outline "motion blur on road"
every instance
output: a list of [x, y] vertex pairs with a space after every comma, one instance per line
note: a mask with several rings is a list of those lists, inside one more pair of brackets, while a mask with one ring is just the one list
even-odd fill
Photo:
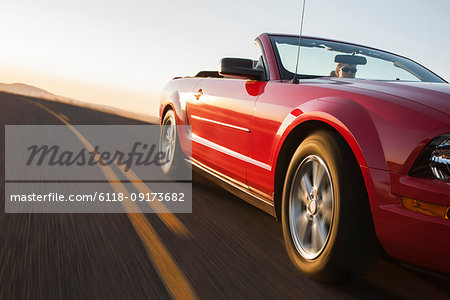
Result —
[[189, 214], [160, 215], [146, 214], [5, 214], [5, 148], [4, 125], [99, 124], [133, 125], [147, 123], [72, 105], [0, 92], [0, 116], [2, 127], [0, 134], [1, 154], [0, 253], [0, 299], [30, 298], [60, 299], [67, 298], [123, 298], [138, 299], [175, 298], [181, 299], [196, 298], [210, 299], [227, 298], [377, 298], [394, 297], [440, 299], [450, 298], [450, 280], [446, 277], [417, 270], [401, 264], [383, 256], [365, 276], [334, 285], [325, 285], [312, 281], [305, 277], [292, 266], [284, 249], [281, 226], [275, 219], [205, 180], [199, 174], [193, 173], [193, 212]]

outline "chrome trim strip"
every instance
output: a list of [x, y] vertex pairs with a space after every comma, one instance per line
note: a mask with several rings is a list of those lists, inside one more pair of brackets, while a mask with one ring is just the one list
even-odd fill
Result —
[[260, 191], [260, 190], [257, 189], [253, 187], [249, 186], [249, 190], [252, 192], [257, 194], [264, 198], [271, 199], [273, 200], [273, 196], [270, 196], [270, 195]]
[[262, 198], [258, 195], [256, 195], [244, 187], [243, 187], [241, 183], [240, 184], [236, 183], [237, 181], [223, 174], [208, 167], [203, 164], [192, 158], [191, 161], [193, 165], [197, 167], [218, 179], [226, 183], [256, 199], [264, 203], [273, 207], [274, 206], [273, 201], [267, 200]]
[[271, 167], [268, 165], [234, 151], [203, 138], [193, 133], [192, 134], [192, 141], [194, 141], [205, 146], [233, 157], [248, 163], [250, 163], [266, 170], [271, 171]]
[[191, 115], [191, 118], [198, 120], [203, 121], [214, 124], [219, 125], [226, 127], [231, 128], [249, 133], [251, 132], [250, 129], [229, 124], [214, 120], [208, 119], [194, 115]]

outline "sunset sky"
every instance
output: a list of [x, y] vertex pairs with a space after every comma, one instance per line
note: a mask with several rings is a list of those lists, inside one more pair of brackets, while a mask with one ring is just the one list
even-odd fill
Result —
[[[194, 75], [201, 70], [216, 70], [220, 58], [227, 56], [255, 58], [256, 48], [252, 41], [262, 32], [298, 33], [302, 1], [234, 1], [210, 1], [88, 0], [69, 1], [63, 0], [15, 0], [2, 2], [0, 12], [0, 83], [21, 82], [45, 89], [56, 94], [81, 100], [115, 106], [133, 111], [156, 114], [160, 93], [165, 83], [175, 76]], [[448, 55], [450, 47], [450, 1], [390, 0], [367, 1], [347, 0], [307, 0], [303, 34], [354, 42], [390, 51], [409, 57], [431, 69], [446, 80], [450, 80], [450, 60]]]

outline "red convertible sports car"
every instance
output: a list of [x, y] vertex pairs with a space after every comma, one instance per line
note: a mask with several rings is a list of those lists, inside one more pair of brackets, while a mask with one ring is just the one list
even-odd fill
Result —
[[325, 39], [302, 36], [298, 60], [299, 36], [262, 34], [255, 41], [260, 50], [260, 59], [222, 58], [218, 72], [204, 71], [193, 77], [175, 78], [167, 84], [162, 96], [160, 108], [161, 132], [160, 148], [168, 155], [163, 171], [169, 175], [182, 167], [186, 160], [226, 189], [281, 220], [286, 248], [293, 264], [310, 277], [321, 281], [332, 282], [366, 270], [381, 248], [394, 258], [443, 273], [450, 272], [450, 85], [434, 73], [408, 58], [365, 46]]

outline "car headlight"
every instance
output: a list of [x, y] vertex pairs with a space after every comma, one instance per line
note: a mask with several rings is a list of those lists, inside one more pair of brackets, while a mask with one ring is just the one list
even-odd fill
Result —
[[446, 181], [450, 181], [450, 133], [441, 135], [434, 139], [426, 146], [422, 152], [418, 157], [415, 162], [410, 172], [411, 176], [437, 179]]

